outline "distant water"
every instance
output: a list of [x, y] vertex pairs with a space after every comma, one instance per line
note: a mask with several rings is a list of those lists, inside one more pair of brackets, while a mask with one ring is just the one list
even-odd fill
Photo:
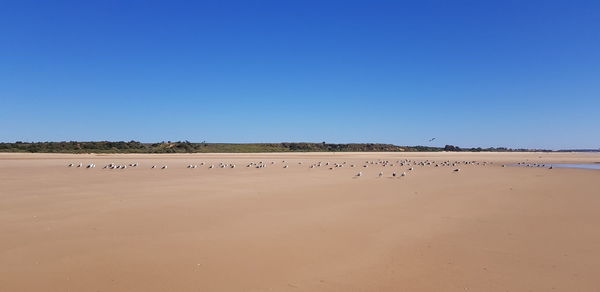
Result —
[[[576, 164], [560, 163], [562, 164], [543, 164], [544, 166], [542, 167], [547, 168], [551, 166], [554, 168], [570, 168], [585, 169], [600, 170], [600, 163], [577, 164]], [[517, 166], [526, 167], [529, 165], [525, 165], [513, 164], [513, 166]], [[529, 167], [536, 167], [538, 166], [532, 165]]]
[[596, 163], [592, 164], [551, 164], [551, 166], [559, 168], [570, 168], [589, 169], [600, 170], [600, 163]]

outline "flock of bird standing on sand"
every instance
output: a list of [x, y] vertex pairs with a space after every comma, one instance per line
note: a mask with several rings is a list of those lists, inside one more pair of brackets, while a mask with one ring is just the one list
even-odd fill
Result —
[[[461, 169], [457, 166], [464, 165], [481, 165], [483, 166], [494, 163], [490, 162], [470, 161], [432, 161], [428, 160], [420, 161], [406, 159], [393, 162], [388, 160], [383, 160], [368, 160], [359, 165], [355, 164], [351, 164], [344, 161], [340, 163], [334, 162], [326, 162], [320, 161], [309, 165], [308, 168], [327, 168], [331, 170], [338, 168], [348, 167], [353, 168], [384, 167], [388, 168], [399, 167], [408, 167], [404, 172], [391, 171], [391, 177], [404, 177], [416, 167], [446, 167], [451, 168], [453, 172], [459, 172]], [[281, 160], [281, 166], [277, 166], [275, 161], [265, 162], [267, 161], [250, 162], [245, 165], [246, 168], [256, 168], [258, 169], [265, 168], [270, 165], [272, 167], [279, 167], [286, 169], [291, 165], [285, 160]], [[236, 168], [236, 164], [232, 163], [219, 162], [218, 164], [210, 164], [202, 162], [199, 164], [188, 164], [186, 168], [191, 169], [195, 169], [199, 167], [206, 167], [207, 169], [220, 168]], [[121, 169], [134, 168], [140, 165], [137, 163], [119, 164], [111, 163], [104, 166], [103, 169]], [[71, 163], [67, 165], [68, 167], [85, 168], [89, 169], [97, 167], [92, 163], [84, 165], [82, 162], [78, 163]], [[168, 165], [152, 165], [151, 169], [168, 169]], [[364, 176], [363, 171], [359, 171], [353, 176], [356, 178]], [[381, 171], [377, 174], [377, 177], [383, 177], [385, 172]], [[303, 162], [298, 162], [296, 165], [303, 166]]]
[[553, 166], [551, 165], [548, 166], [547, 164], [531, 163], [524, 162], [520, 162], [516, 164], [517, 166], [530, 167], [541, 167], [543, 168], [548, 167], [549, 169], [553, 169]]

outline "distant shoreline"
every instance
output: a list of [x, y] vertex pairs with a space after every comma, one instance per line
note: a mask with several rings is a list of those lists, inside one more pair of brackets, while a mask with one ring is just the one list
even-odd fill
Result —
[[[568, 150], [524, 149], [514, 149], [503, 147], [480, 148], [482, 147], [463, 148], [451, 145], [447, 145], [443, 147], [425, 146], [420, 145], [414, 146], [400, 146], [391, 144], [373, 143], [349, 143], [345, 144], [301, 142], [261, 143], [193, 143], [188, 141], [145, 143], [134, 141], [125, 142], [121, 141], [88, 141], [84, 142], [74, 141], [62, 142], [26, 142], [0, 143], [0, 152], [11, 153], [47, 153], [88, 154], [92, 153], [101, 154], [130, 154], [134, 153], [147, 154], [192, 153], [273, 153], [334, 152], [346, 153], [351, 152], [483, 152], [572, 152]], [[573, 152], [595, 152], [593, 150]]]

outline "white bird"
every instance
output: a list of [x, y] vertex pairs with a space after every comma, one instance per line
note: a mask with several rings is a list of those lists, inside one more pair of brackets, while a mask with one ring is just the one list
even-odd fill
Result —
[[162, 169], [167, 169], [168, 167], [169, 166], [166, 165], [162, 166]]

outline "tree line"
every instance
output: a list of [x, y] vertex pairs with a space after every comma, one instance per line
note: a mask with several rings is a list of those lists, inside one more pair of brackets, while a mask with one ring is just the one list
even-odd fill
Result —
[[58, 153], [241, 153], [264, 152], [404, 152], [469, 151], [474, 152], [491, 151], [498, 152], [521, 151], [544, 151], [546, 150], [514, 149], [501, 147], [497, 148], [461, 148], [457, 146], [449, 145], [442, 147], [420, 146], [399, 146], [391, 144], [371, 143], [360, 143], [338, 144], [324, 142], [320, 143], [302, 143], [294, 142], [272, 143], [194, 143], [187, 141], [164, 141], [156, 143], [143, 143], [133, 140], [128, 142], [124, 141], [93, 141], [87, 142], [73, 141], [51, 142], [25, 142], [19, 141], [12, 143], [0, 143], [0, 152]]

